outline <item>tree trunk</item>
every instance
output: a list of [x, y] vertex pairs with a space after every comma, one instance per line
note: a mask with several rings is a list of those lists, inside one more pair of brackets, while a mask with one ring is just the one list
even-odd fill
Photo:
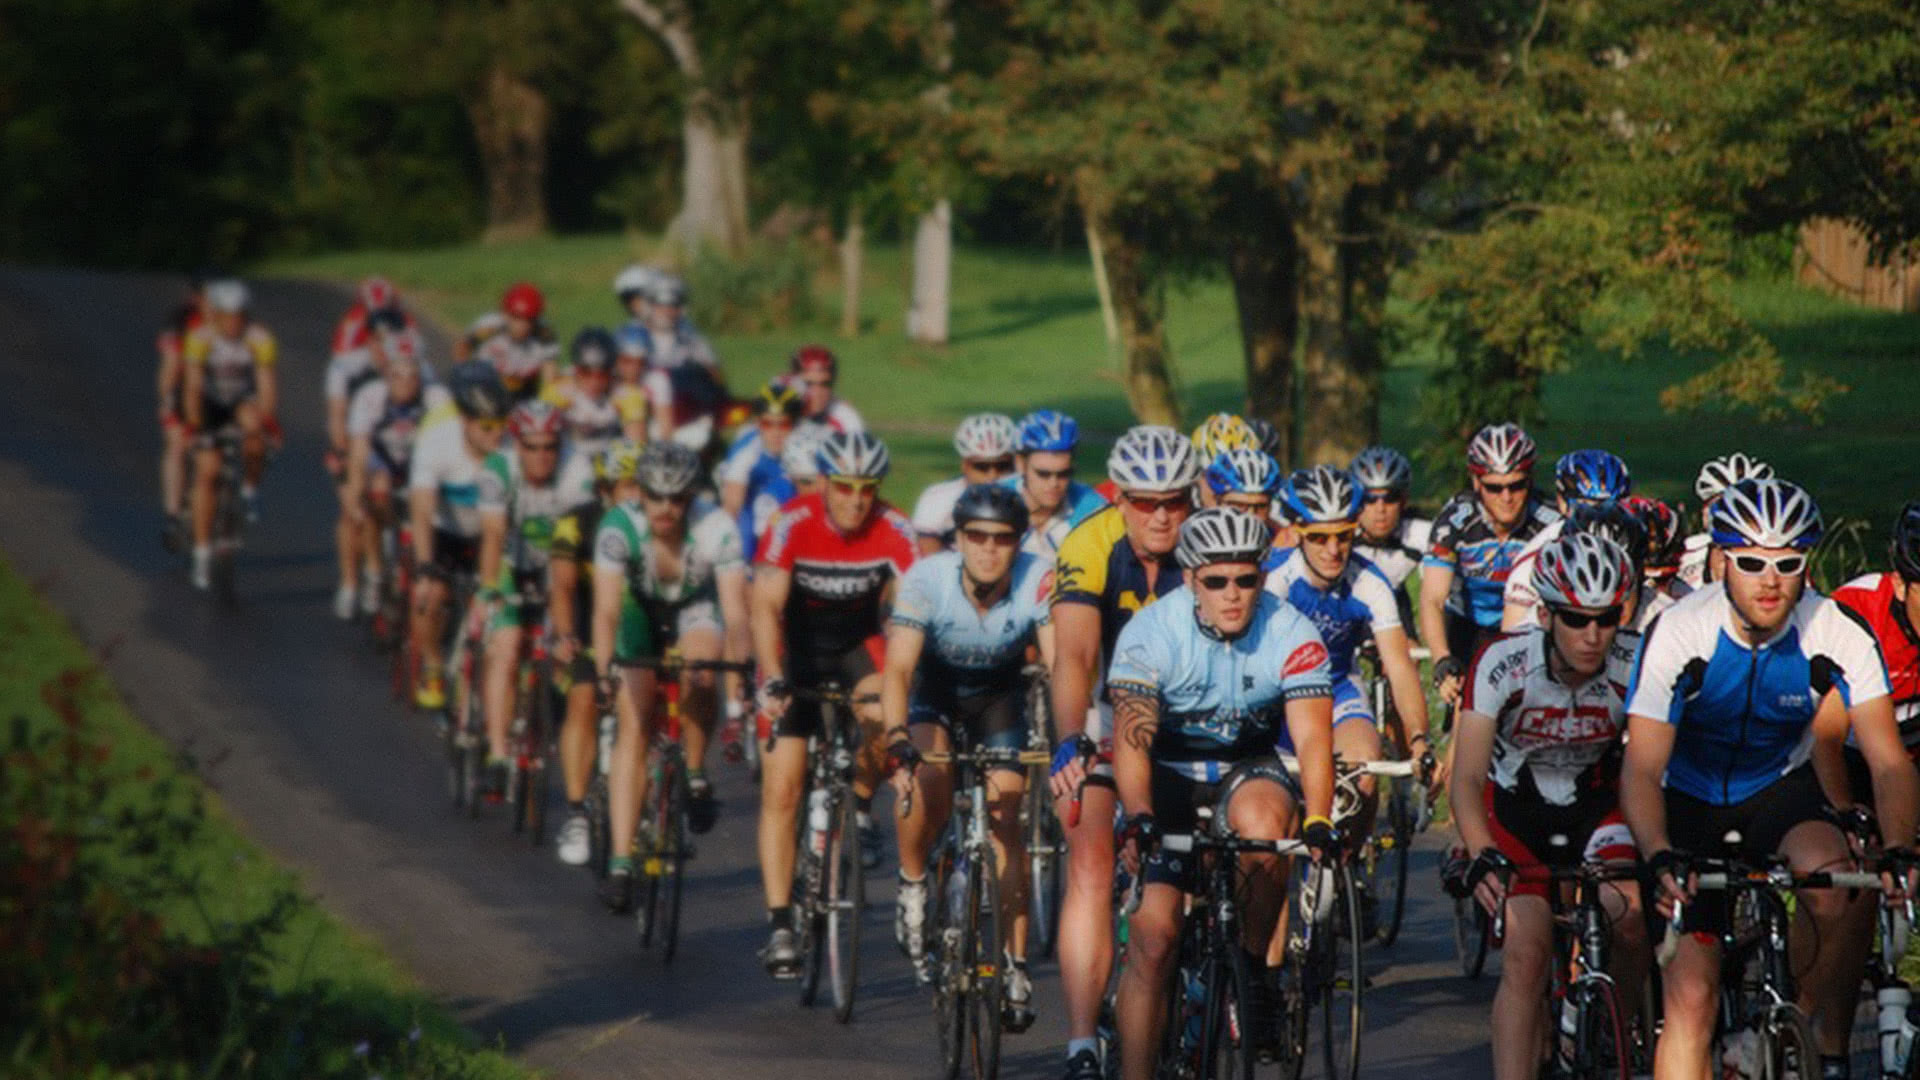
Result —
[[1120, 333], [1113, 302], [1112, 292], [1106, 271], [1101, 236], [1093, 221], [1089, 218], [1085, 223], [1085, 231], [1092, 265], [1094, 281], [1102, 315], [1103, 326], [1110, 349], [1119, 344]]
[[1261, 227], [1236, 233], [1227, 245], [1226, 261], [1233, 288], [1241, 334], [1247, 385], [1248, 415], [1268, 421], [1279, 435], [1278, 459], [1283, 468], [1290, 468], [1295, 449], [1294, 362], [1299, 330], [1298, 247], [1292, 228], [1279, 213], [1262, 212], [1252, 220]]
[[1098, 228], [1105, 272], [1111, 287], [1122, 347], [1124, 388], [1132, 411], [1141, 423], [1180, 426], [1180, 411], [1171, 380], [1170, 353], [1165, 334], [1165, 293], [1163, 280], [1151, 264], [1146, 247], [1109, 221], [1101, 220], [1093, 227]]
[[907, 318], [908, 335], [911, 340], [925, 344], [945, 345], [948, 341], [949, 297], [952, 245], [951, 202], [944, 198], [937, 201], [931, 211], [920, 216], [916, 230], [913, 254], [912, 296]]
[[1316, 193], [1300, 232], [1302, 279], [1299, 292], [1305, 345], [1301, 357], [1302, 411], [1301, 461], [1340, 464], [1377, 439], [1381, 360], [1379, 334], [1388, 267], [1380, 245], [1353, 238], [1365, 226], [1352, 211], [1354, 197], [1344, 190]]
[[864, 249], [864, 229], [862, 208], [857, 202], [849, 206], [844, 236], [839, 246], [840, 266], [842, 281], [842, 304], [840, 332], [843, 337], [857, 337], [861, 328], [860, 308], [861, 280]]
[[488, 71], [468, 109], [483, 169], [487, 194], [487, 226], [483, 239], [487, 242], [524, 238], [544, 233], [548, 223], [545, 201], [545, 173], [550, 110], [546, 97], [535, 87], [498, 64]]
[[742, 254], [748, 246], [746, 145], [749, 129], [742, 104], [724, 101], [711, 91], [702, 89], [690, 94], [683, 123], [684, 160], [682, 208], [668, 231], [691, 258], [701, 246], [710, 246], [729, 256]]

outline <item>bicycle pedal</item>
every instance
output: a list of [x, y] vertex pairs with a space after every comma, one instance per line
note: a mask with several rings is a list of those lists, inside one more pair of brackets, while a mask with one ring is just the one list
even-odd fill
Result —
[[1001, 1019], [1003, 1031], [1013, 1034], [1021, 1034], [1031, 1028], [1038, 1015], [1029, 1007], [1019, 1007], [1008, 1004], [1003, 1006]]

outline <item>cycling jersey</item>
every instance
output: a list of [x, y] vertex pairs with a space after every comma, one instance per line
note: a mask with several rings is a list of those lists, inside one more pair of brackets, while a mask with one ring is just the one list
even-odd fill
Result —
[[1905, 605], [1896, 592], [1901, 578], [1896, 573], [1872, 573], [1857, 578], [1835, 590], [1831, 600], [1843, 605], [1862, 619], [1876, 641], [1887, 670], [1888, 682], [1903, 740], [1911, 751], [1920, 750], [1920, 636], [1908, 618]]
[[623, 351], [647, 356], [651, 368], [669, 370], [691, 364], [712, 368], [718, 365], [718, 358], [707, 339], [684, 317], [675, 329], [665, 332], [655, 331], [635, 321], [624, 323], [617, 334]]
[[[330, 400], [350, 400], [360, 388], [381, 377], [381, 373], [373, 364], [372, 333], [366, 321], [368, 313], [362, 304], [356, 302], [337, 324], [331, 347], [324, 382], [325, 395]], [[406, 332], [417, 340], [417, 330], [411, 315], [404, 315]], [[430, 380], [431, 375], [423, 371]]]
[[1888, 694], [1885, 670], [1871, 632], [1851, 610], [1808, 589], [1781, 629], [1760, 646], [1747, 646], [1734, 632], [1737, 617], [1723, 585], [1716, 583], [1683, 598], [1653, 622], [1641, 647], [1629, 692], [1629, 713], [1677, 726], [1665, 786], [1711, 805], [1729, 805], [1749, 798], [1810, 759], [1812, 718], [1825, 692], [1836, 688], [1849, 706]]
[[801, 418], [800, 424], [817, 426], [824, 434], [840, 433], [858, 433], [867, 429], [862, 416], [850, 403], [836, 396], [831, 398], [825, 408], [821, 412]]
[[[1074, 528], [1110, 504], [1094, 489], [1077, 481], [1069, 481], [1067, 492], [1054, 516], [1043, 518], [1035, 517], [1022, 540], [1021, 548], [1051, 563], [1057, 556], [1061, 544]], [[1016, 491], [1026, 498], [1024, 476], [1016, 473], [998, 481], [999, 485]]]
[[1366, 558], [1388, 581], [1396, 590], [1403, 589], [1407, 580], [1420, 565], [1430, 545], [1432, 523], [1424, 519], [1403, 516], [1392, 534], [1378, 542], [1369, 540], [1362, 534], [1356, 534], [1354, 554]]
[[716, 481], [722, 485], [737, 484], [744, 486], [745, 494], [737, 521], [749, 562], [753, 558], [764, 530], [780, 508], [798, 493], [782, 467], [780, 456], [767, 451], [756, 426], [737, 436], [716, 472]]
[[944, 545], [951, 546], [954, 532], [953, 511], [960, 495], [970, 486], [964, 478], [954, 478], [929, 485], [916, 501], [911, 517], [914, 528], [921, 537], [937, 540]]
[[1274, 595], [1262, 592], [1247, 630], [1229, 642], [1200, 627], [1193, 594], [1184, 587], [1171, 592], [1131, 620], [1119, 638], [1108, 676], [1109, 687], [1155, 697], [1160, 703], [1159, 727], [1149, 752], [1154, 763], [1194, 780], [1218, 782], [1236, 762], [1293, 748], [1284, 713], [1287, 701], [1331, 695], [1327, 651], [1309, 619]]
[[365, 385], [354, 394], [348, 408], [347, 430], [350, 438], [368, 437], [370, 444], [372, 464], [389, 472], [394, 479], [404, 482], [408, 475], [416, 436], [428, 412], [450, 400], [447, 391], [438, 385], [424, 386], [411, 402], [397, 403], [392, 400], [388, 382], [382, 380]]
[[1571, 806], [1587, 792], [1610, 791], [1617, 783], [1618, 754], [1624, 733], [1627, 686], [1641, 639], [1627, 631], [1616, 634], [1602, 670], [1576, 687], [1556, 680], [1550, 669], [1547, 630], [1532, 628], [1495, 638], [1475, 657], [1466, 682], [1461, 708], [1490, 718], [1495, 725], [1490, 777], [1502, 790], [1536, 796], [1552, 806]]
[[644, 396], [635, 386], [618, 387], [597, 400], [572, 383], [563, 382], [542, 390], [542, 398], [562, 412], [568, 438], [574, 454], [589, 458], [622, 436], [625, 424], [645, 420], [646, 404]]
[[1500, 538], [1483, 511], [1477, 494], [1471, 490], [1453, 496], [1442, 508], [1432, 527], [1428, 550], [1422, 565], [1450, 569], [1453, 573], [1452, 589], [1445, 606], [1456, 617], [1469, 618], [1480, 628], [1498, 628], [1503, 611], [1503, 589], [1516, 556], [1530, 539], [1560, 516], [1536, 496], [1531, 497], [1512, 533]]
[[[372, 332], [368, 320], [373, 313], [360, 300], [355, 300], [343, 315], [336, 325], [329, 351], [334, 356], [353, 351], [365, 349], [371, 339]], [[417, 332], [417, 324], [411, 313], [395, 308], [399, 311], [406, 329], [411, 332]]]
[[851, 651], [881, 631], [881, 600], [888, 584], [904, 575], [916, 559], [917, 547], [909, 521], [890, 505], [877, 501], [866, 523], [852, 533], [843, 533], [830, 523], [823, 495], [815, 493], [792, 500], [775, 515], [757, 557], [757, 563], [791, 573], [791, 588], [785, 611], [784, 632], [789, 658], [801, 651], [814, 657], [833, 657]]
[[1048, 622], [1052, 570], [1045, 562], [1023, 553], [1016, 556], [1009, 570], [1011, 580], [1007, 594], [984, 613], [977, 610], [969, 594], [960, 553], [944, 552], [917, 561], [902, 579], [890, 618], [891, 623], [921, 631], [926, 636], [913, 697], [937, 709], [953, 699], [1018, 688], [1028, 646], [1034, 639], [1036, 628]]
[[204, 368], [202, 395], [206, 401], [230, 409], [251, 398], [257, 390], [257, 375], [259, 371], [274, 367], [277, 361], [277, 345], [272, 334], [261, 324], [249, 322], [238, 338], [228, 338], [216, 333], [210, 324], [200, 326], [187, 335], [183, 344], [183, 355], [187, 366]]
[[1071, 531], [1059, 548], [1052, 603], [1079, 603], [1097, 607], [1100, 616], [1103, 658], [1112, 659], [1115, 643], [1131, 618], [1139, 611], [1182, 586], [1182, 575], [1171, 554], [1160, 560], [1151, 577], [1129, 542], [1122, 510], [1116, 505], [1097, 512]]
[[424, 422], [416, 438], [409, 486], [412, 491], [432, 491], [436, 493], [435, 530], [457, 538], [474, 539], [480, 535], [479, 515], [480, 475], [486, 458], [474, 456], [468, 448], [461, 423], [452, 421], [434, 423]]
[[1706, 533], [1695, 533], [1686, 537], [1683, 542], [1683, 550], [1677, 576], [1684, 584], [1696, 589], [1706, 584], [1708, 557], [1712, 537]]
[[509, 392], [518, 400], [527, 400], [539, 393], [541, 377], [546, 365], [558, 361], [560, 351], [552, 333], [545, 323], [536, 321], [529, 337], [516, 342], [508, 333], [506, 316], [498, 311], [481, 316], [469, 328], [467, 339], [472, 350], [472, 358], [486, 361], [496, 369]]
[[624, 575], [634, 596], [652, 611], [672, 611], [696, 602], [711, 601], [717, 594], [717, 575], [744, 569], [745, 563], [740, 535], [731, 518], [710, 500], [699, 499], [689, 508], [676, 579], [669, 581], [661, 577], [651, 528], [639, 503], [620, 503], [604, 512], [596, 536], [593, 557], [595, 572]]
[[527, 481], [521, 469], [518, 451], [502, 450], [489, 455], [478, 477], [478, 509], [483, 514], [506, 514], [508, 523], [503, 573], [542, 573], [547, 567], [555, 525], [562, 515], [596, 498], [591, 464], [582, 456], [572, 455], [561, 462], [549, 484], [537, 486]]
[[1357, 555], [1350, 557], [1340, 577], [1323, 590], [1312, 583], [1303, 552], [1292, 548], [1267, 577], [1266, 591], [1285, 600], [1311, 620], [1329, 652], [1329, 677], [1336, 682], [1345, 680], [1353, 673], [1356, 654], [1376, 633], [1401, 626], [1397, 604], [1387, 579], [1367, 561]]

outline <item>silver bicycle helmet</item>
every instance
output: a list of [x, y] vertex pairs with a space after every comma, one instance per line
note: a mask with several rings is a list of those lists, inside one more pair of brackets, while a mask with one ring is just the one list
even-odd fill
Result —
[[1412, 470], [1410, 460], [1396, 449], [1380, 445], [1364, 448], [1354, 459], [1350, 467], [1356, 485], [1365, 490], [1385, 490], [1393, 492], [1404, 492], [1410, 489]]
[[681, 495], [693, 489], [700, 479], [701, 463], [699, 455], [689, 447], [671, 440], [657, 440], [647, 444], [641, 454], [638, 464], [638, 478], [643, 488], [654, 495], [671, 497]]
[[1770, 477], [1744, 479], [1726, 488], [1709, 512], [1710, 533], [1713, 544], [1729, 547], [1792, 548], [1805, 551], [1817, 545], [1824, 531], [1821, 514], [1813, 499], [1804, 489], [1788, 481]]
[[1282, 489], [1281, 498], [1287, 517], [1299, 525], [1323, 525], [1349, 523], [1357, 520], [1363, 494], [1348, 472], [1326, 465], [1318, 465], [1295, 471]]
[[967, 417], [959, 424], [953, 439], [953, 445], [958, 456], [964, 460], [990, 460], [1010, 457], [1014, 452], [1018, 430], [1012, 418], [996, 413], [979, 413]]
[[1557, 538], [1543, 547], [1538, 555], [1532, 582], [1543, 603], [1550, 608], [1574, 607], [1592, 609], [1605, 609], [1620, 606], [1638, 585], [1638, 577], [1629, 554], [1610, 539], [1590, 533], [1571, 533]]
[[817, 424], [801, 424], [789, 436], [780, 458], [781, 468], [790, 480], [805, 480], [818, 478], [821, 474], [819, 456], [827, 437], [828, 431]]
[[238, 314], [250, 307], [250, 289], [239, 279], [226, 278], [207, 282], [203, 294], [206, 305], [212, 311], [229, 314]]
[[1696, 495], [1703, 503], [1712, 501], [1733, 485], [1747, 479], [1766, 479], [1774, 477], [1774, 470], [1768, 463], [1736, 451], [1708, 461], [1701, 468], [1696, 478], [1694, 488]]
[[1117, 441], [1109, 455], [1107, 465], [1109, 479], [1123, 491], [1162, 492], [1184, 491], [1192, 485], [1200, 470], [1200, 462], [1191, 441], [1184, 435], [1169, 427], [1141, 424], [1130, 429]]
[[1505, 422], [1485, 426], [1477, 432], [1469, 443], [1466, 452], [1468, 467], [1475, 475], [1516, 473], [1530, 471], [1537, 456], [1537, 448], [1530, 436], [1517, 424]]
[[1214, 507], [1196, 512], [1181, 525], [1175, 552], [1176, 561], [1184, 569], [1192, 570], [1210, 565], [1226, 563], [1260, 563], [1268, 550], [1272, 535], [1270, 527], [1259, 518], [1223, 507]]
[[890, 464], [888, 447], [878, 437], [866, 432], [833, 432], [821, 446], [818, 454], [819, 472], [827, 477], [882, 478], [887, 474]]

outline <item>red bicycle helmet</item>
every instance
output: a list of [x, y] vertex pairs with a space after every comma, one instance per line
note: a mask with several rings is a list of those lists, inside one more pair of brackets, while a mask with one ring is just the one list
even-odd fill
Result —
[[825, 346], [817, 344], [808, 344], [800, 347], [791, 354], [790, 365], [792, 371], [798, 373], [817, 368], [825, 370], [829, 377], [837, 377], [837, 359], [834, 353]]
[[504, 313], [513, 317], [530, 320], [539, 318], [544, 310], [544, 296], [536, 286], [526, 282], [520, 282], [509, 287], [502, 297], [501, 308]]
[[396, 289], [388, 279], [380, 276], [372, 276], [365, 279], [359, 286], [358, 297], [364, 308], [369, 312], [388, 308], [395, 304], [398, 298]]

